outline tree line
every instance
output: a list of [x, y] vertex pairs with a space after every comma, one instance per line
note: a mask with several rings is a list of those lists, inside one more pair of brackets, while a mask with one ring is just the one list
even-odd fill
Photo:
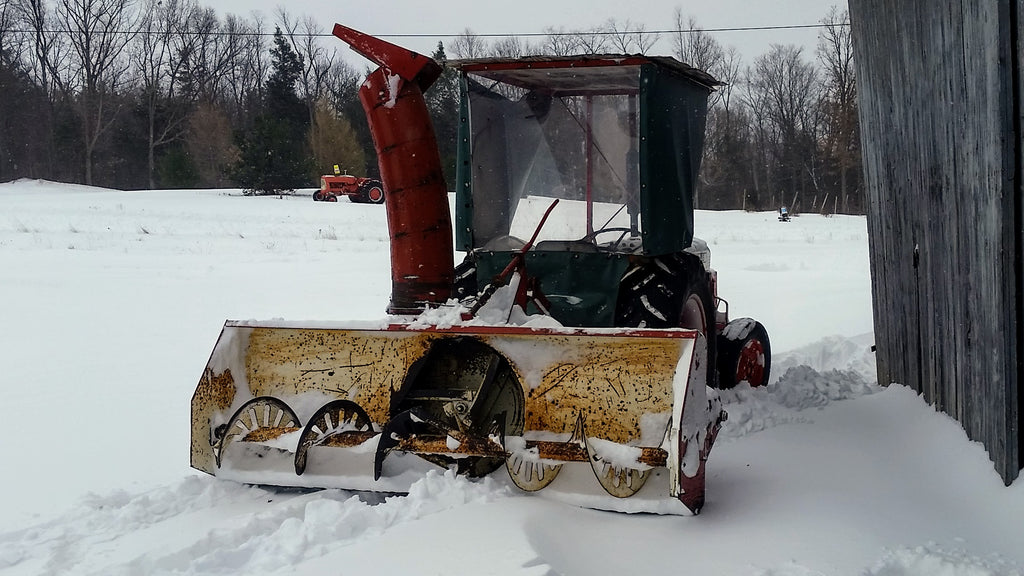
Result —
[[[366, 72], [344, 61], [319, 22], [278, 9], [273, 18], [274, 36], [262, 33], [268, 24], [259, 16], [220, 15], [194, 0], [0, 0], [0, 181], [28, 177], [126, 189], [240, 186], [255, 192], [317, 186], [318, 175], [332, 172], [334, 164], [350, 174], [377, 176], [376, 157], [357, 93]], [[824, 19], [813, 59], [794, 45], [777, 45], [745, 66], [735, 48], [724, 46], [676, 9], [673, 55], [725, 82], [712, 96], [697, 206], [712, 209], [774, 209], [783, 204], [798, 209], [863, 213], [855, 86], [847, 13], [832, 9]], [[648, 53], [660, 38], [635, 23], [610, 20], [590, 30], [547, 29], [533, 43], [516, 36], [489, 41], [467, 29], [446, 47], [454, 58], [540, 54]], [[458, 81], [450, 69], [426, 94], [449, 181], [454, 183], [458, 104]], [[432, 57], [444, 62], [449, 55], [440, 41]]]

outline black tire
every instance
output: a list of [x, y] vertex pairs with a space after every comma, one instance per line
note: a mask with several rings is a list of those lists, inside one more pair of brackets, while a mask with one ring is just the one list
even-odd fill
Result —
[[740, 318], [730, 322], [718, 337], [718, 360], [719, 388], [726, 389], [734, 387], [741, 381], [747, 381], [751, 387], [765, 386], [769, 382], [771, 365], [771, 349], [770, 342], [766, 329], [760, 323], [749, 318]]
[[704, 333], [707, 344], [707, 385], [717, 387], [716, 360], [717, 348], [715, 318], [715, 305], [707, 274], [697, 256], [685, 253], [668, 256], [659, 257], [632, 267], [624, 274], [620, 286], [616, 311], [615, 327], [668, 328], [692, 328]]
[[385, 193], [382, 183], [378, 180], [366, 180], [361, 186], [359, 192], [360, 201], [375, 204], [382, 204], [385, 200]]

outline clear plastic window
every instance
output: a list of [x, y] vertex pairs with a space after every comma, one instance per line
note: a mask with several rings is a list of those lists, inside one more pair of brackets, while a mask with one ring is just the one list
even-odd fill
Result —
[[[508, 235], [525, 241], [533, 235], [545, 211], [556, 197], [559, 201], [537, 239], [571, 241], [587, 238], [598, 243], [638, 235], [640, 231], [637, 90], [621, 88], [621, 79], [606, 93], [558, 89], [560, 79], [552, 76], [562, 74], [562, 86], [575, 78], [579, 70], [530, 71], [538, 76], [534, 85], [517, 76], [515, 84], [473, 74], [469, 78], [474, 239], [478, 247], [509, 249], [495, 244], [509, 243]], [[638, 85], [638, 69], [626, 70], [632, 86]], [[618, 231], [594, 235], [608, 227]], [[623, 68], [609, 68], [621, 76]], [[590, 70], [586, 74], [600, 74], [601, 70]]]

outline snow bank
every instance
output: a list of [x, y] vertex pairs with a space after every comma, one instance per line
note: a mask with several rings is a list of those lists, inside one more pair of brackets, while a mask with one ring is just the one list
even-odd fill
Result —
[[33, 179], [23, 178], [9, 182], [0, 183], [0, 193], [37, 194], [60, 194], [90, 192], [98, 192], [109, 193], [112, 189], [76, 184], [70, 184], [38, 179]]
[[866, 396], [880, 390], [873, 377], [867, 378], [875, 372], [874, 360], [869, 348], [863, 344], [864, 337], [852, 338], [833, 336], [791, 352], [776, 356], [772, 366], [772, 383], [762, 388], [752, 388], [744, 383], [730, 390], [720, 391], [720, 397], [729, 416], [719, 435], [720, 440], [732, 440], [782, 424], [814, 422], [813, 416], [806, 411], [812, 408], [821, 408], [833, 402]]
[[836, 335], [826, 337], [810, 344], [775, 356], [772, 367], [773, 381], [786, 374], [789, 368], [800, 366], [808, 366], [819, 372], [826, 372], [834, 370], [857, 373], [866, 383], [875, 383], [877, 379], [875, 359], [872, 349], [874, 342], [874, 335], [869, 333], [853, 337], [847, 337]]

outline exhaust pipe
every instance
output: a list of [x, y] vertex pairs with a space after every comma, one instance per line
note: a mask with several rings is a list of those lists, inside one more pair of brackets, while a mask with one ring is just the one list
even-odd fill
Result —
[[356, 51], [379, 66], [360, 87], [359, 96], [365, 112], [377, 155], [381, 178], [386, 190], [385, 200], [391, 247], [392, 293], [387, 312], [393, 314], [418, 314], [429, 304], [443, 304], [451, 296], [454, 277], [454, 258], [452, 250], [452, 228], [447, 191], [435, 135], [423, 94], [440, 76], [443, 67], [430, 58], [336, 23], [333, 33]]

